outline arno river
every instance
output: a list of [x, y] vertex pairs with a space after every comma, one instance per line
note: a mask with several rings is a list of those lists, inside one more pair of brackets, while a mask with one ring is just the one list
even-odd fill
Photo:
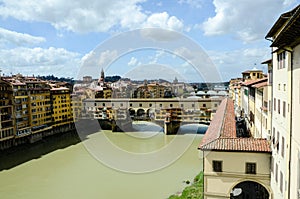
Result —
[[[197, 148], [203, 135], [191, 133], [195, 127], [187, 126], [181, 128], [182, 134], [176, 136], [170, 135], [166, 136], [154, 126], [150, 124], [143, 123], [135, 126], [142, 132], [124, 133], [113, 133], [110, 131], [102, 131], [93, 133], [89, 135], [82, 141], [78, 138], [76, 134], [67, 134], [51, 137], [34, 144], [30, 147], [19, 147], [14, 151], [0, 155], [0, 198], [7, 199], [72, 199], [76, 198], [101, 199], [139, 198], [148, 199], [154, 199], [165, 198], [181, 190], [186, 186], [185, 180], [192, 181], [194, 177], [201, 171], [202, 165]], [[103, 137], [119, 149], [134, 154], [141, 154], [153, 153], [156, 159], [155, 164], [149, 166], [148, 160], [143, 160], [131, 163], [136, 164], [138, 172], [131, 168], [120, 160], [117, 167], [113, 165], [115, 160], [111, 162], [104, 160], [99, 160], [97, 152], [89, 148], [93, 140], [103, 139]], [[168, 157], [159, 153], [159, 150], [169, 148], [178, 153], [176, 156], [168, 155]], [[108, 149], [103, 148], [104, 152], [109, 155], [113, 156], [113, 152]], [[185, 143], [184, 146], [176, 146], [176, 143]]]

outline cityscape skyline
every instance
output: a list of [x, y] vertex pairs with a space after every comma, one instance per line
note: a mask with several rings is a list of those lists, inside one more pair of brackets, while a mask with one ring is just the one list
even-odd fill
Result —
[[[64, 76], [76, 78], [82, 63], [86, 58], [97, 46], [121, 33], [141, 28], [147, 28], [152, 27], [173, 30], [196, 42], [210, 58], [221, 75], [222, 80], [227, 81], [231, 78], [239, 75], [241, 71], [255, 67], [266, 72], [266, 67], [259, 63], [270, 58], [269, 42], [264, 39], [266, 32], [282, 13], [294, 7], [300, 1], [294, 0], [289, 0], [273, 2], [269, 0], [259, 1], [246, 1], [240, 2], [215, 0], [211, 2], [199, 0], [181, 0], [174, 2], [133, 1], [127, 2], [112, 1], [108, 2], [100, 1], [82, 2], [78, 0], [73, 4], [62, 2], [46, 2], [42, 5], [37, 1], [23, 2], [3, 1], [0, 7], [1, 13], [0, 24], [1, 45], [0, 55], [1, 59], [0, 66], [3, 74], [46, 75]], [[110, 66], [107, 75], [123, 75], [137, 68], [148, 67], [152, 64], [161, 65], [172, 68], [176, 68], [177, 72], [193, 82], [198, 79], [189, 64], [189, 60], [185, 60], [178, 56], [174, 56], [174, 52], [163, 51], [158, 49], [139, 50], [120, 55], [114, 51], [108, 51], [98, 58], [100, 62], [112, 56], [117, 58]], [[156, 35], [156, 39], [161, 39], [164, 35]]]

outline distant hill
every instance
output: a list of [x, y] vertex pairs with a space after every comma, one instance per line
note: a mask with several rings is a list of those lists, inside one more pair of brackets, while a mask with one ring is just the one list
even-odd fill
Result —
[[63, 82], [67, 82], [71, 84], [74, 84], [75, 80], [73, 78], [65, 77], [57, 77], [53, 75], [50, 75], [46, 76], [37, 76], [38, 79], [49, 81], [54, 81]]

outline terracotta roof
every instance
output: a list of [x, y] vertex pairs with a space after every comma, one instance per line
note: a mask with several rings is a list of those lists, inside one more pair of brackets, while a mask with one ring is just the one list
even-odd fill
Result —
[[258, 138], [220, 138], [203, 146], [202, 146], [201, 150], [213, 150], [230, 151], [234, 151], [263, 152], [271, 152], [270, 146], [267, 140], [266, 139]]
[[226, 108], [228, 98], [227, 100], [227, 98], [223, 100], [219, 106], [213, 119], [211, 122], [209, 127], [206, 132], [205, 136], [204, 136], [200, 145], [201, 146], [211, 142], [219, 137], [221, 132], [223, 120]]
[[252, 80], [246, 81], [248, 82], [243, 82], [242, 85], [246, 86], [250, 86], [254, 84], [260, 83], [264, 81], [267, 81], [267, 78], [264, 77], [264, 78]]
[[228, 151], [254, 152], [271, 152], [270, 144], [266, 139], [260, 138], [241, 138], [236, 136], [236, 124], [234, 110], [234, 105], [232, 100], [226, 97], [221, 103], [217, 110], [217, 111], [200, 144], [198, 149], [203, 150]]
[[260, 88], [268, 85], [268, 83], [269, 82], [265, 81], [257, 84], [252, 85], [252, 87], [256, 88]]

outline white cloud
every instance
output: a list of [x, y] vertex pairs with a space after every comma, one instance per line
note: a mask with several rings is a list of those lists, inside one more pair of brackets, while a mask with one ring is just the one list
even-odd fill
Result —
[[232, 0], [214, 0], [213, 3], [215, 7], [215, 16], [208, 18], [202, 25], [205, 35], [211, 35], [232, 34], [239, 39], [243, 40], [244, 42], [248, 42], [253, 41], [259, 39], [263, 39], [266, 33], [270, 27], [270, 23], [274, 21], [279, 17], [279, 13], [286, 11], [287, 7], [291, 5], [295, 0], [276, 1], [272, 0], [244, 0], [240, 1]]
[[161, 57], [166, 56], [166, 55], [165, 51], [161, 50], [157, 50], [155, 56], [152, 57], [151, 55], [150, 59], [151, 59], [149, 63], [150, 64], [156, 64]]
[[109, 50], [107, 50], [101, 53], [98, 61], [99, 67], [104, 67], [113, 62], [117, 58], [118, 54], [119, 53], [115, 50], [111, 51]]
[[153, 79], [164, 79], [170, 81], [174, 80], [175, 77], [178, 77], [179, 79], [183, 79], [180, 73], [179, 73], [171, 67], [167, 65], [157, 64], [148, 64], [144, 65], [140, 65], [134, 68], [133, 68], [125, 74], [124, 73], [124, 77], [127, 77], [134, 80]]
[[13, 45], [22, 46], [40, 44], [38, 43], [45, 42], [46, 40], [46, 39], [42, 37], [38, 37], [23, 33], [19, 33], [14, 31], [12, 31], [2, 28], [0, 28], [0, 45], [6, 46], [7, 45]]
[[51, 47], [47, 49], [37, 48], [33, 48], [17, 47], [19, 48], [0, 50], [0, 68], [4, 71], [2, 72], [7, 74], [12, 73], [21, 73], [27, 75], [36, 74], [46, 75], [53, 74], [59, 76], [71, 77], [72, 76], [74, 77], [79, 66], [80, 62], [80, 56], [78, 53], [70, 52], [62, 48], [55, 48]]
[[256, 67], [256, 68], [264, 70], [266, 73], [266, 67], [265, 65], [261, 65], [260, 63], [268, 59], [270, 59], [270, 52], [268, 47], [263, 47], [265, 48], [251, 48], [231, 51], [223, 52], [212, 51], [208, 51], [208, 53], [210, 57], [213, 61], [217, 67], [224, 80], [229, 80], [230, 78], [239, 77], [241, 76], [241, 72]]
[[147, 27], [157, 27], [175, 30], [183, 30], [183, 23], [174, 16], [169, 16], [167, 12], [159, 13], [147, 14], [139, 4], [146, 0], [113, 0], [109, 1], [105, 0], [83, 0], [63, 1], [51, 0], [42, 2], [38, 0], [2, 0], [0, 7], [0, 16], [5, 17], [12, 17], [24, 21], [34, 21], [50, 23], [57, 29], [61, 29], [70, 31], [83, 33], [88, 32], [104, 32], [111, 31], [115, 28], [133, 29]]
[[200, 8], [202, 7], [203, 1], [204, 0], [178, 0], [178, 3], [181, 4], [187, 4], [191, 6], [191, 7]]
[[198, 75], [202, 77], [203, 81], [207, 81], [214, 82], [220, 81], [220, 76], [219, 72], [210, 58], [202, 49], [194, 49], [196, 50], [185, 48], [187, 47], [182, 47], [175, 50], [174, 53], [175, 54], [180, 57], [188, 63], [184, 64], [180, 66], [187, 68], [188, 64], [193, 68], [193, 70], [189, 70], [190, 75]]
[[137, 58], [133, 57], [132, 56], [129, 62], [128, 61], [128, 66], [136, 66], [136, 65], [138, 62]]
[[151, 27], [151, 28], [154, 27], [167, 29], [171, 30], [182, 31], [184, 27], [184, 26], [183, 22], [176, 17], [174, 16], [168, 16], [170, 15], [166, 12], [161, 12], [163, 13], [155, 13], [149, 16], [146, 21], [144, 25], [144, 27], [148, 28]]

